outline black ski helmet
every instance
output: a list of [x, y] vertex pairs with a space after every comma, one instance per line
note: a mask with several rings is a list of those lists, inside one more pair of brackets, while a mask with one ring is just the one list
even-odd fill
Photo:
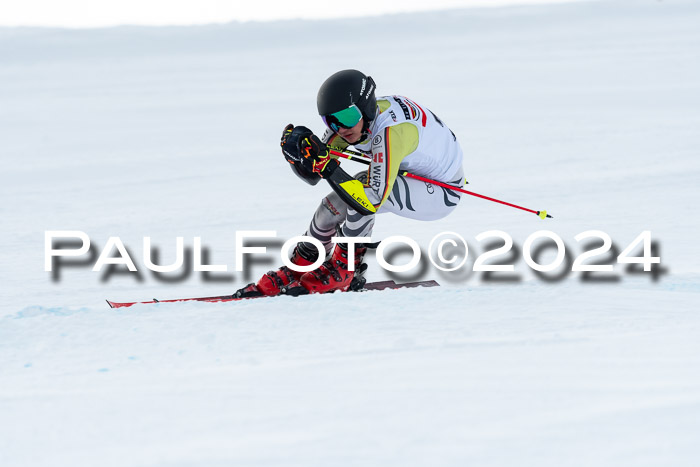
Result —
[[321, 86], [317, 95], [317, 106], [319, 115], [324, 116], [347, 108], [355, 104], [361, 111], [366, 125], [376, 117], [376, 103], [375, 90], [376, 86], [372, 78], [357, 70], [350, 69], [337, 72], [330, 76]]

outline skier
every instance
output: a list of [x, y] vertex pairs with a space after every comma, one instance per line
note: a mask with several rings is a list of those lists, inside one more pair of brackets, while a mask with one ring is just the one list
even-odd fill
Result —
[[[324, 178], [334, 190], [321, 201], [305, 234], [319, 240], [324, 246], [327, 260], [315, 271], [300, 273], [285, 266], [266, 274], [256, 283], [252, 283], [236, 292], [233, 297], [249, 297], [281, 294], [322, 293], [350, 288], [356, 274], [361, 275], [367, 267], [361, 263], [368, 245], [337, 243], [333, 249], [332, 236], [369, 237], [373, 228], [376, 214], [391, 213], [418, 220], [436, 220], [444, 217], [454, 210], [460, 199], [460, 193], [400, 175], [404, 171], [460, 187], [464, 185], [461, 148], [454, 133], [430, 110], [405, 97], [396, 95], [375, 98], [375, 81], [358, 70], [343, 70], [332, 75], [320, 87], [317, 97], [318, 111], [327, 128], [321, 140], [306, 127], [289, 125], [284, 129], [281, 141], [282, 152], [295, 174], [312, 186]], [[329, 147], [344, 149], [350, 146], [371, 158], [369, 169], [352, 177], [342, 169], [336, 157], [329, 154]], [[294, 264], [307, 267], [317, 261], [319, 252], [312, 243], [299, 243], [289, 260]], [[354, 271], [349, 271], [349, 261], [354, 261]]]

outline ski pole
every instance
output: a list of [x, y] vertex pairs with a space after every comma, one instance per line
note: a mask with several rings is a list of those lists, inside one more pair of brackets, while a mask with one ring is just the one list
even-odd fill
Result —
[[[554, 218], [545, 210], [537, 211], [490, 197], [466, 190], [459, 187], [423, 177], [405, 171], [400, 173], [403, 177], [411, 178], [446, 188], [483, 199], [505, 205], [538, 215], [541, 219], [550, 218]], [[351, 160], [355, 160], [368, 165], [371, 163], [371, 159], [361, 153], [344, 149], [329, 147], [329, 153], [336, 156]]]
[[370, 157], [358, 152], [347, 150], [348, 149], [343, 150], [329, 146], [328, 145], [329, 153], [346, 159], [355, 161], [360, 162], [366, 165], [370, 164], [372, 160]]

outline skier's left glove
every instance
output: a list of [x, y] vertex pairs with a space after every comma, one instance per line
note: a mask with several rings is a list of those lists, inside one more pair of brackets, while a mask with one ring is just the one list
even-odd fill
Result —
[[322, 143], [316, 135], [311, 134], [300, 141], [300, 146], [301, 154], [303, 157], [302, 164], [308, 169], [324, 178], [329, 177], [339, 165], [338, 161], [331, 157], [326, 144]]

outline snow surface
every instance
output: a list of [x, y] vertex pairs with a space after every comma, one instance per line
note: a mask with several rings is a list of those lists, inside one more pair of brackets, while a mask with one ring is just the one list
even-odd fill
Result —
[[[0, 466], [27, 466], [500, 465], [696, 466], [700, 457], [700, 251], [697, 238], [700, 228], [700, 3], [641, 0], [424, 13], [357, 20], [71, 31], [56, 29], [0, 29], [1, 270], [0, 275]], [[227, 294], [279, 263], [273, 254], [246, 274], [234, 272], [236, 230], [276, 230], [280, 240], [302, 233], [326, 186], [307, 187], [292, 175], [279, 153], [280, 130], [290, 121], [323, 130], [314, 108], [317, 88], [329, 74], [351, 66], [372, 73], [382, 93], [405, 94], [435, 111], [461, 139], [470, 190], [552, 213], [549, 220], [474, 198], [465, 199], [454, 214], [441, 222], [423, 223], [386, 215], [378, 218], [375, 238], [408, 234], [425, 247], [436, 233], [451, 230], [465, 236], [472, 249], [467, 269], [448, 275], [430, 266], [420, 277], [441, 281], [441, 288], [275, 299], [223, 304], [167, 304], [112, 310], [103, 302]], [[579, 272], [550, 282], [536, 276], [520, 258], [516, 263], [517, 281], [488, 282], [467, 270], [484, 247], [474, 237], [494, 228], [509, 233], [520, 248], [530, 233], [547, 228], [561, 237], [574, 257], [583, 251], [573, 236], [589, 229], [603, 230], [621, 251], [643, 230], [651, 230], [666, 272], [656, 281], [616, 266], [617, 281], [583, 283]], [[82, 230], [100, 250], [111, 236], [119, 236], [132, 253], [143, 275], [92, 273], [90, 264], [62, 269], [58, 280], [43, 270], [45, 230]], [[174, 259], [175, 237], [202, 237], [211, 263], [228, 265], [230, 273], [205, 281], [199, 273], [168, 282], [143, 269], [141, 241], [150, 235], [165, 264]], [[389, 276], [370, 258], [370, 280], [384, 280]]]

